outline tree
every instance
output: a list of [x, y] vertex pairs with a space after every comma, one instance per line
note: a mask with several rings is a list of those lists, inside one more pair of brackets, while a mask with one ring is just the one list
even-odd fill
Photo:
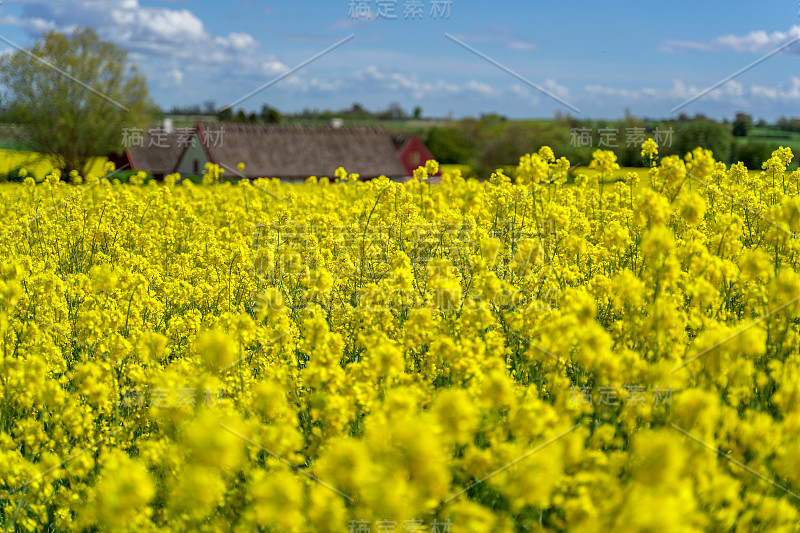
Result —
[[743, 113], [737, 113], [734, 121], [732, 127], [732, 132], [734, 136], [739, 137], [746, 137], [748, 132], [753, 126], [753, 121], [751, 116], [747, 114]]
[[279, 111], [276, 109], [264, 104], [261, 109], [261, 118], [265, 123], [270, 124], [276, 124], [280, 122], [281, 118]]
[[467, 164], [476, 167], [478, 163], [480, 152], [480, 147], [484, 144], [486, 137], [485, 129], [481, 122], [473, 118], [466, 118], [457, 122], [431, 128], [425, 136], [424, 141], [426, 145], [437, 160], [442, 163], [459, 164]]
[[694, 119], [694, 120], [680, 124], [675, 134], [675, 148], [677, 153], [682, 156], [690, 152], [697, 147], [701, 147], [711, 150], [717, 160], [726, 163], [730, 160], [733, 137], [726, 127], [719, 123], [708, 119]]
[[748, 169], [760, 169], [764, 161], [768, 160], [774, 148], [766, 143], [750, 141], [751, 142], [739, 141], [734, 144], [734, 151], [732, 155], [732, 162], [742, 162]]
[[400, 104], [396, 102], [392, 102], [384, 112], [380, 113], [379, 118], [382, 120], [404, 120], [408, 118], [407, 114]]
[[422, 114], [423, 110], [421, 106], [420, 107], [419, 105], [414, 107], [413, 112], [413, 119], [418, 120], [422, 118]]
[[428, 132], [426, 145], [434, 156], [437, 161], [446, 164], [463, 164], [467, 163], [472, 159], [477, 159], [476, 154], [477, 148], [471, 144], [462, 130], [455, 126], [433, 127]]
[[[646, 125], [641, 119], [634, 117], [626, 108], [624, 119], [615, 125], [610, 126], [613, 131], [617, 134], [616, 141], [617, 146], [614, 150], [618, 158], [618, 163], [622, 166], [640, 166], [642, 163], [641, 148], [641, 143], [628, 142], [629, 135], [634, 136], [636, 131], [646, 132]], [[654, 136], [651, 134], [645, 134], [645, 138]]]
[[145, 78], [128, 61], [127, 52], [111, 43], [101, 41], [93, 30], [77, 28], [71, 35], [51, 31], [46, 33], [28, 50], [21, 50], [0, 59], [0, 83], [9, 89], [9, 113], [20, 126], [21, 134], [34, 150], [50, 156], [62, 170], [86, 171], [92, 157], [105, 155], [120, 150], [124, 142], [126, 130], [146, 127], [154, 107], [149, 97]]
[[362, 116], [368, 113], [361, 103], [357, 103], [359, 102], [354, 102], [352, 105], [350, 112], [353, 115], [357, 118]]
[[482, 145], [479, 158], [479, 162], [477, 170], [479, 175], [487, 177], [498, 168], [515, 166], [519, 163], [520, 157], [537, 149], [537, 143], [540, 139], [535, 130], [528, 124], [515, 122], [501, 126], [490, 134]]

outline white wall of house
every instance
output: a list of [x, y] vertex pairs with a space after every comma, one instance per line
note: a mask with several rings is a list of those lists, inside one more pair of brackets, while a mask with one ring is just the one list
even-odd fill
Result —
[[190, 174], [201, 175], [208, 160], [206, 153], [196, 134], [193, 139], [193, 145], [191, 142], [178, 163], [177, 170], [183, 177]]

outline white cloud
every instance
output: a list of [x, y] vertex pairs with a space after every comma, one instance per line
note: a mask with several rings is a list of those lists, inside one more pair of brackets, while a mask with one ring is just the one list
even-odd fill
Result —
[[252, 50], [259, 45], [250, 34], [233, 32], [227, 35], [213, 35], [196, 15], [187, 9], [175, 9], [143, 6], [136, 0], [26, 0], [22, 5], [21, 16], [6, 15], [0, 21], [4, 24], [22, 27], [34, 37], [38, 37], [42, 31], [54, 29], [67, 32], [78, 26], [92, 26], [102, 38], [117, 43], [133, 53], [138, 52], [147, 56], [162, 56], [176, 59], [197, 60], [199, 50], [207, 51], [201, 58], [205, 62], [231, 63], [240, 64], [253, 58]]
[[275, 76], [283, 74], [290, 70], [288, 66], [281, 62], [276, 60], [267, 60], [262, 65], [261, 70], [265, 75], [270, 76]]
[[[454, 82], [441, 79], [429, 80], [414, 73], [410, 74], [389, 71], [370, 65], [356, 72], [344, 87], [351, 89], [362, 89], [386, 92], [405, 92], [415, 99], [447, 99], [455, 97], [470, 96], [486, 99], [523, 101], [527, 104], [536, 104], [540, 102], [539, 93], [534, 91], [533, 88], [516, 83], [506, 86], [491, 84], [474, 79], [461, 82]], [[550, 92], [564, 98], [569, 98], [570, 91], [552, 79], [548, 79], [542, 85]]]
[[184, 74], [178, 69], [173, 69], [169, 74], [170, 78], [171, 78], [174, 85], [179, 86], [181, 85], [184, 77]]
[[570, 96], [568, 88], [562, 85], [558, 84], [555, 80], [551, 79], [546, 79], [542, 86], [551, 93], [563, 99], [568, 99]]
[[639, 91], [603, 86], [599, 84], [592, 84], [584, 87], [585, 92], [591, 95], [605, 96], [609, 97], [626, 98], [638, 98], [640, 95]]
[[327, 28], [329, 30], [351, 30], [357, 27], [362, 24], [372, 22], [371, 20], [363, 19], [356, 19], [348, 18], [346, 19], [340, 19], [333, 23], [328, 25]]
[[[792, 76], [788, 86], [769, 87], [755, 84], [746, 87], [737, 81], [733, 80], [701, 97], [711, 101], [743, 107], [748, 107], [756, 100], [768, 100], [775, 104], [800, 103], [800, 77]], [[584, 91], [587, 96], [607, 100], [623, 100], [628, 103], [677, 103], [695, 97], [706, 88], [684, 83], [682, 80], [673, 80], [672, 86], [661, 88], [645, 87], [633, 89], [613, 87], [596, 84], [583, 86]]]
[[536, 45], [530, 42], [525, 41], [521, 40], [513, 40], [508, 43], [508, 48], [512, 50], [523, 51], [530, 51], [535, 49]]
[[233, 51], [244, 52], [253, 49], [258, 44], [252, 36], [246, 33], [232, 33], [225, 37], [215, 37], [214, 42], [220, 46]]
[[[732, 51], [759, 54], [767, 54], [795, 39], [800, 38], [800, 25], [793, 25], [787, 32], [777, 31], [769, 33], [763, 30], [753, 31], [745, 35], [739, 36], [731, 34], [718, 37], [709, 41], [690, 41], [668, 40], [661, 45], [660, 49], [669, 52], [676, 52], [690, 50], [721, 51]], [[786, 49], [786, 53], [800, 54], [800, 43], [796, 43]]]
[[369, 65], [354, 74], [351, 85], [355, 88], [356, 86], [373, 88], [377, 90], [409, 93], [415, 99], [446, 97], [471, 94], [486, 97], [494, 97], [500, 94], [498, 90], [485, 83], [473, 80], [462, 83], [453, 83], [440, 79], [433, 81], [422, 81], [416, 73], [408, 74], [397, 72], [387, 72], [373, 65]]
[[472, 80], [465, 85], [465, 87], [467, 90], [478, 94], [484, 96], [490, 97], [495, 95], [496, 93], [495, 89], [488, 84]]
[[469, 44], [474, 43], [499, 43], [509, 50], [520, 51], [531, 51], [537, 48], [536, 44], [514, 35], [514, 28], [503, 26], [494, 25], [488, 27], [485, 32], [468, 34], [454, 34], [456, 38]]
[[[32, 37], [40, 37], [42, 30], [55, 30], [68, 33], [78, 26], [92, 26], [102, 39], [113, 42], [128, 50], [130, 59], [138, 64], [141, 70], [154, 85], [162, 89], [181, 87], [181, 98], [208, 98], [205, 87], [213, 80], [223, 76], [237, 79], [237, 86], [255, 88], [272, 77], [290, 69], [274, 55], [261, 51], [259, 43], [252, 34], [241, 32], [215, 34], [194, 12], [182, 7], [153, 7], [141, 5], [139, 0], [20, 0], [19, 12], [15, 15], [0, 15], [0, 24], [12, 25], [22, 28]], [[329, 88], [325, 83], [303, 82], [311, 87]]]
[[800, 103], [800, 77], [792, 76], [789, 86], [785, 88], [780, 85], [777, 87], [769, 87], [758, 85], [753, 85], [750, 92], [757, 97], [781, 103], [787, 102]]
[[526, 102], [531, 105], [537, 105], [540, 103], [540, 99], [534, 91], [527, 86], [523, 86], [517, 83], [513, 83], [508, 90], [509, 95]]
[[56, 24], [43, 18], [39, 17], [20, 18], [10, 14], [0, 17], [0, 25], [17, 26], [25, 28], [30, 33], [37, 36], [41, 35], [42, 32], [53, 30], [57, 28]]
[[308, 84], [309, 89], [312, 89], [318, 91], [331, 93], [338, 92], [344, 89], [346, 84], [342, 79], [332, 80], [322, 79], [316, 78], [312, 78]]

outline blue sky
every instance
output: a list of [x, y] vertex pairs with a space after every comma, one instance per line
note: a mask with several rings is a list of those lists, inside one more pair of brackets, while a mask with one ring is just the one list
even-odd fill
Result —
[[[194, 0], [3, 0], [0, 10], [0, 36], [26, 47], [45, 29], [68, 30], [76, 26], [93, 26], [103, 38], [125, 47], [147, 77], [153, 98], [164, 108], [214, 101], [218, 108], [235, 101], [350, 35], [354, 38], [236, 106], [258, 111], [264, 102], [283, 111], [348, 107], [356, 101], [371, 109], [382, 109], [394, 101], [409, 110], [419, 104], [427, 116], [473, 116], [494, 111], [514, 118], [551, 116], [558, 111], [589, 118], [617, 118], [628, 108], [633, 115], [660, 118], [675, 116], [681, 111], [725, 118], [740, 110], [771, 121], [781, 116], [800, 116], [800, 41], [679, 110], [673, 108], [800, 35], [800, 6], [797, 0], [692, 2], [681, 0], [653, 4], [607, 0], [603, 2], [545, 2], [408, 0], [260, 2], [253, 0], [210, 1]], [[533, 83], [528, 84], [461, 46], [459, 41]], [[0, 53], [8, 53], [13, 47], [0, 42]]]

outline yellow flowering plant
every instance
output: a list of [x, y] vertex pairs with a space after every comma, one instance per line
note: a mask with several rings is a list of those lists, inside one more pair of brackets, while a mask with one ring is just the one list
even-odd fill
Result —
[[371, 530], [470, 531], [731, 531], [795, 531], [800, 517], [798, 463], [800, 380], [799, 176], [787, 170], [792, 152], [777, 150], [758, 175], [716, 161], [706, 149], [658, 160], [658, 145], [650, 138], [641, 147], [651, 181], [638, 188], [637, 173], [606, 189], [602, 184], [619, 167], [611, 152], [596, 151], [592, 166], [600, 172], [599, 188], [565, 180], [570, 163], [547, 147], [522, 157], [514, 174], [499, 169], [483, 182], [446, 171], [436, 184], [439, 165], [429, 160], [408, 183], [361, 179], [340, 167], [333, 175], [292, 185], [271, 179], [219, 183], [224, 169], [209, 163], [201, 187], [172, 174], [159, 184], [134, 174], [129, 184], [94, 176], [70, 175], [70, 184], [90, 183], [79, 193], [54, 170], [44, 181], [0, 186], [0, 219], [8, 230], [0, 241], [0, 526], [9, 531], [361, 531]]

